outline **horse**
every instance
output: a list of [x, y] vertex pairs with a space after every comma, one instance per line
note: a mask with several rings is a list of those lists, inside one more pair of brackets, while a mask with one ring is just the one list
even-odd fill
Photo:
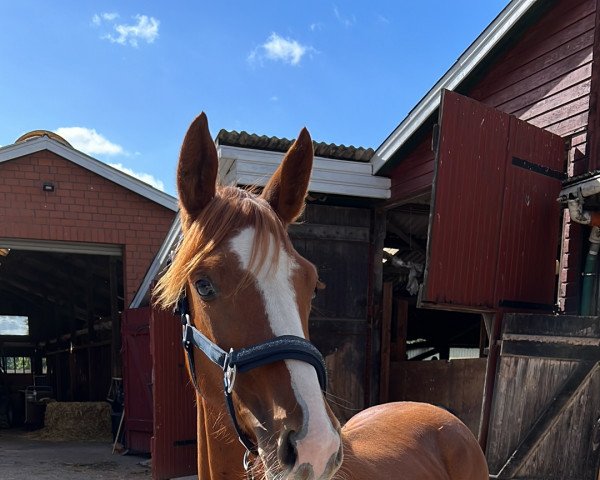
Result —
[[415, 480], [488, 480], [485, 457], [470, 430], [452, 414], [432, 405], [408, 402], [390, 403], [369, 408], [351, 418], [343, 428], [329, 407], [324, 394], [327, 374], [322, 356], [309, 340], [308, 321], [313, 297], [323, 288], [315, 266], [296, 252], [286, 230], [303, 212], [313, 161], [313, 144], [309, 133], [304, 127], [260, 195], [248, 189], [217, 185], [218, 157], [205, 114], [201, 114], [192, 122], [183, 141], [177, 171], [182, 237], [170, 264], [154, 288], [155, 302], [163, 308], [177, 308], [183, 325], [183, 341], [190, 378], [197, 395], [198, 477], [208, 479], [328, 480], [406, 479]]

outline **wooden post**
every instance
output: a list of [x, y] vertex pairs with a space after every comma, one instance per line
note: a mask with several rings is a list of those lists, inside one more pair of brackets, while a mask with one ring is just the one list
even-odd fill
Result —
[[94, 362], [91, 344], [93, 344], [95, 339], [94, 322], [94, 310], [93, 306], [94, 298], [94, 294], [92, 268], [92, 263], [88, 257], [86, 257], [86, 318], [88, 334], [87, 360], [88, 362], [88, 383], [87, 387], [88, 397], [88, 401], [95, 400], [94, 379], [94, 374], [95, 368], [93, 368]]
[[392, 282], [385, 282], [383, 285], [382, 312], [381, 337], [381, 353], [380, 376], [380, 381], [379, 400], [381, 404], [389, 401], [390, 362], [391, 350], [391, 334], [393, 298], [393, 286]]
[[486, 451], [487, 442], [494, 389], [497, 366], [500, 350], [500, 340], [502, 329], [503, 312], [497, 312], [494, 316], [491, 330], [491, 334], [489, 342], [489, 352], [487, 361], [483, 397], [478, 438], [481, 447], [484, 452]]
[[408, 310], [409, 302], [405, 300], [396, 300], [396, 331], [397, 329], [395, 347], [392, 353], [392, 361], [403, 361], [407, 360], [406, 356], [407, 350], [406, 346], [408, 321]]
[[383, 268], [383, 251], [386, 232], [386, 212], [382, 210], [375, 210], [372, 215], [372, 220], [370, 250], [370, 272], [368, 294], [368, 310], [369, 334], [367, 340], [366, 351], [365, 400], [365, 406], [371, 406], [379, 403], [380, 377], [380, 355], [382, 300]]
[[117, 258], [110, 255], [109, 260], [110, 296], [112, 333], [111, 352], [111, 361], [112, 377], [122, 378], [122, 374], [121, 347], [120, 314], [118, 310], [118, 287]]

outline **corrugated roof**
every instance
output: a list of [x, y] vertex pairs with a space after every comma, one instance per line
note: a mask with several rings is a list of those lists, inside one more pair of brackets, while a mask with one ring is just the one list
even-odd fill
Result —
[[[294, 141], [284, 138], [261, 136], [246, 132], [228, 131], [223, 129], [218, 133], [216, 142], [220, 145], [223, 145], [279, 152], [286, 152]], [[372, 148], [368, 148], [322, 143], [313, 142], [315, 156], [334, 159], [361, 162], [369, 162], [375, 153]]]

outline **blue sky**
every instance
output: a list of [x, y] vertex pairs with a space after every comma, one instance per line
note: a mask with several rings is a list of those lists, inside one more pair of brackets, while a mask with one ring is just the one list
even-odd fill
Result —
[[477, 36], [504, 8], [509, 0], [461, 0], [338, 2], [308, 0], [303, 2], [266, 1], [258, 2], [151, 1], [103, 2], [21, 0], [0, 2], [0, 145], [12, 144], [21, 134], [37, 129], [57, 131], [79, 149], [100, 160], [143, 175], [168, 193], [175, 195], [175, 169], [181, 141], [189, 123], [202, 109], [207, 113], [213, 136], [222, 128], [293, 139], [304, 125], [316, 141], [377, 148]]

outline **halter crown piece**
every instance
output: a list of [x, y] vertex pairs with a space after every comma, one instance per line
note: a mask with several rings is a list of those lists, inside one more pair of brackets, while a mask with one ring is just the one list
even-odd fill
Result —
[[304, 338], [292, 335], [279, 336], [265, 342], [236, 350], [232, 349], [227, 352], [214, 343], [199, 331], [191, 324], [190, 317], [189, 302], [185, 295], [179, 299], [175, 311], [180, 317], [183, 329], [182, 338], [183, 347], [186, 352], [190, 368], [193, 385], [199, 391], [195, 372], [193, 351], [194, 347], [198, 348], [205, 356], [223, 370], [223, 386], [226, 406], [236, 432], [240, 441], [247, 451], [244, 457], [244, 467], [248, 470], [249, 463], [248, 458], [249, 454], [258, 455], [257, 447], [241, 428], [236, 417], [232, 396], [237, 372], [242, 373], [269, 364], [284, 360], [295, 360], [302, 361], [311, 365], [315, 368], [321, 389], [326, 392], [327, 380], [327, 374], [324, 360], [318, 349], [310, 342]]

